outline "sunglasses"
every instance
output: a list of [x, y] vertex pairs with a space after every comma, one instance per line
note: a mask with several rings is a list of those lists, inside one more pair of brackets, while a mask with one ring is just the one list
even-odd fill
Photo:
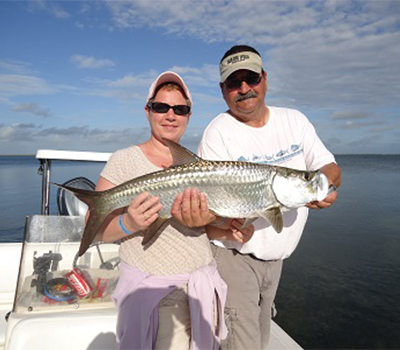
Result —
[[243, 81], [245, 81], [247, 85], [251, 87], [256, 86], [261, 82], [262, 76], [263, 75], [257, 74], [252, 74], [244, 77], [240, 79], [234, 79], [236, 78], [230, 79], [228, 78], [225, 82], [227, 89], [232, 90], [236, 89], [240, 89]]
[[191, 110], [191, 107], [187, 105], [178, 105], [170, 106], [169, 104], [158, 102], [149, 102], [147, 106], [151, 109], [150, 110], [156, 113], [166, 113], [172, 108], [175, 114], [183, 116], [189, 114]]

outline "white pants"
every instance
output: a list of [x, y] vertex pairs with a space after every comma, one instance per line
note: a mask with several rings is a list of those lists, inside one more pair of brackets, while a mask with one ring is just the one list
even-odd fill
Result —
[[191, 324], [189, 306], [181, 305], [175, 305], [173, 306], [163, 306], [159, 308], [159, 326], [155, 349], [158, 350], [172, 349], [183, 350], [190, 350], [191, 334]]

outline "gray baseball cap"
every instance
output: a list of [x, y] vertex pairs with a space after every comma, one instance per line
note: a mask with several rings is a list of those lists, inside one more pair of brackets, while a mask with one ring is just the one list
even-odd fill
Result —
[[220, 64], [220, 69], [221, 83], [225, 82], [226, 79], [233, 73], [239, 70], [248, 70], [252, 71], [256, 73], [261, 73], [262, 69], [262, 60], [260, 56], [253, 52], [249, 51], [244, 51], [242, 52], [236, 53], [226, 57]]

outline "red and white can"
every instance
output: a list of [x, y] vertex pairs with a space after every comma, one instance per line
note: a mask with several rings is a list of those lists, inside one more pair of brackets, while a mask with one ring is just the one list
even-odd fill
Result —
[[89, 282], [84, 275], [84, 274], [80, 269], [76, 268], [71, 271], [67, 273], [64, 275], [67, 279], [69, 284], [80, 298], [83, 298], [89, 295], [92, 291], [93, 290]]

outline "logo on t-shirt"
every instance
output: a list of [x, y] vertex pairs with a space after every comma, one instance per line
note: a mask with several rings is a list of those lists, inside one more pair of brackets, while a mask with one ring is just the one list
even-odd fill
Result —
[[243, 156], [238, 157], [238, 161], [246, 161], [265, 164], [270, 165], [274, 165], [289, 161], [291, 159], [299, 155], [303, 152], [303, 147], [299, 144], [293, 144], [287, 149], [282, 149], [275, 153], [271, 154], [257, 155], [253, 155], [247, 158]]

